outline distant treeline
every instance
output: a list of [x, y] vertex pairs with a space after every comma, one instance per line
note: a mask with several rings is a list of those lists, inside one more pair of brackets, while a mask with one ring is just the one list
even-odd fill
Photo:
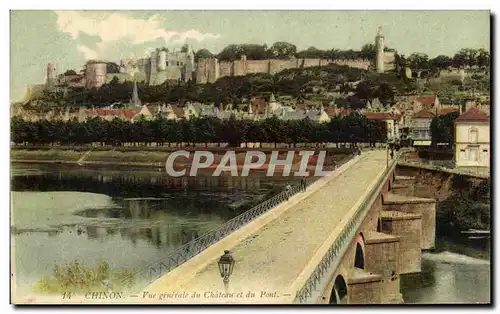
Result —
[[[275, 42], [272, 46], [253, 44], [231, 44], [222, 49], [218, 54], [214, 54], [206, 49], [201, 49], [195, 53], [195, 60], [214, 57], [221, 61], [232, 61], [240, 59], [244, 54], [248, 60], [281, 59], [297, 58], [342, 59], [365, 59], [374, 60], [376, 53], [376, 48], [374, 44], [369, 43], [362, 46], [360, 50], [346, 50], [332, 49], [322, 50], [313, 46], [301, 51], [297, 51], [296, 45], [286, 42]], [[477, 49], [467, 48], [463, 48], [452, 56], [441, 55], [431, 58], [426, 53], [413, 53], [408, 56], [400, 55], [395, 52], [395, 61], [397, 67], [401, 67], [408, 66], [414, 69], [444, 69], [452, 66], [457, 67], [471, 66], [486, 67], [490, 66], [490, 52], [484, 48]], [[385, 51], [395, 51], [394, 49], [385, 47]]]
[[[244, 54], [248, 60], [282, 59], [297, 58], [310, 58], [333, 59], [373, 59], [375, 56], [375, 48], [374, 44], [366, 44], [362, 46], [360, 50], [355, 50], [351, 49], [347, 50], [332, 49], [322, 50], [312, 46], [302, 51], [298, 51], [296, 45], [286, 42], [281, 41], [273, 43], [269, 48], [266, 44], [261, 45], [257, 44], [231, 44], [223, 48], [218, 54], [214, 54], [206, 49], [201, 49], [195, 53], [195, 62], [200, 59], [216, 57], [219, 61], [233, 61], [241, 58]], [[385, 50], [394, 50], [386, 47]]]
[[11, 141], [15, 143], [79, 145], [100, 142], [108, 145], [121, 146], [126, 143], [142, 143], [142, 145], [169, 143], [228, 143], [232, 146], [238, 147], [241, 143], [248, 142], [277, 143], [313, 143], [318, 142], [357, 143], [370, 143], [385, 142], [387, 138], [386, 126], [384, 122], [369, 120], [364, 116], [357, 113], [344, 117], [335, 117], [328, 123], [322, 124], [316, 123], [307, 118], [300, 120], [283, 121], [275, 117], [260, 121], [237, 120], [233, 117], [226, 120], [211, 117], [207, 118], [195, 118], [187, 120], [169, 120], [162, 118], [148, 121], [143, 119], [133, 123], [116, 118], [110, 122], [97, 117], [80, 123], [75, 119], [67, 122], [42, 120], [35, 122], [28, 122], [16, 117], [11, 119]]

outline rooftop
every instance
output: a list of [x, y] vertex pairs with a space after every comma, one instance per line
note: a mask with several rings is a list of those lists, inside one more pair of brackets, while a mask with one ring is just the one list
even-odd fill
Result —
[[436, 96], [434, 95], [424, 95], [422, 96], [418, 96], [416, 100], [425, 106], [430, 106], [434, 104], [436, 100]]
[[369, 119], [374, 120], [390, 120], [395, 119], [394, 115], [393, 115], [390, 113], [381, 113], [375, 112], [377, 113], [363, 113], [364, 116]]
[[428, 110], [424, 109], [416, 113], [413, 117], [414, 119], [417, 118], [433, 118], [436, 116], [433, 113]]
[[485, 122], [489, 121], [489, 117], [478, 109], [474, 107], [472, 107], [466, 112], [459, 116], [456, 120], [457, 121], [485, 121]]

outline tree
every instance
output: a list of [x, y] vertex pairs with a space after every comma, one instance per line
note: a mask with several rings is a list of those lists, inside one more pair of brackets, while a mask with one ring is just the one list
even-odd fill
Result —
[[250, 60], [263, 60], [268, 58], [268, 56], [267, 45], [247, 44], [243, 44], [245, 45], [241, 45], [242, 54], [246, 55], [247, 59]]
[[468, 66], [470, 67], [476, 65], [478, 61], [477, 58], [479, 54], [479, 51], [475, 49], [468, 48], [464, 48], [455, 54], [455, 55], [453, 59], [454, 63], [454, 66], [459, 67]]
[[184, 53], [188, 52], [189, 45], [188, 44], [184, 44], [181, 48], [180, 50], [183, 54]]
[[440, 55], [434, 58], [429, 61], [430, 66], [441, 70], [444, 69], [448, 68], [452, 65], [453, 61], [453, 59], [447, 56], [443, 55]]
[[375, 59], [376, 52], [376, 48], [374, 44], [369, 43], [362, 46], [361, 51], [363, 58], [370, 59]]
[[457, 112], [453, 112], [446, 115], [433, 118], [431, 125], [431, 129], [432, 145], [436, 147], [438, 143], [447, 143], [451, 147], [454, 142], [454, 123], [459, 114]]
[[231, 44], [222, 49], [222, 50], [217, 56], [218, 59], [222, 61], [233, 61], [240, 58], [243, 53], [243, 49], [242, 49], [241, 45]]
[[484, 49], [479, 49], [478, 52], [477, 61], [477, 65], [480, 67], [489, 67], [490, 65], [490, 52]]
[[78, 74], [73, 70], [71, 69], [69, 70], [67, 70], [64, 74], [65, 76], [76, 75]]
[[463, 53], [456, 53], [453, 58], [452, 60], [452, 64], [454, 67], [461, 68], [467, 65], [467, 56]]
[[324, 58], [325, 56], [325, 51], [320, 50], [313, 46], [312, 46], [301, 52], [298, 52], [296, 56], [299, 58]]
[[281, 59], [287, 59], [291, 58], [295, 56], [297, 52], [297, 50], [296, 46], [290, 43], [284, 42], [275, 42], [269, 49], [270, 52], [274, 58]]
[[427, 54], [419, 53], [412, 53], [407, 59], [407, 61], [412, 68], [415, 69], [424, 69], [428, 67], [429, 65], [429, 58]]
[[391, 104], [394, 102], [394, 98], [395, 94], [393, 90], [392, 86], [386, 83], [380, 83], [380, 84], [374, 94], [375, 97], [379, 98], [380, 102], [385, 105]]
[[207, 49], [200, 49], [202, 50], [198, 50], [194, 55], [194, 59], [196, 63], [197, 62], [201, 59], [206, 59], [213, 58], [214, 55]]

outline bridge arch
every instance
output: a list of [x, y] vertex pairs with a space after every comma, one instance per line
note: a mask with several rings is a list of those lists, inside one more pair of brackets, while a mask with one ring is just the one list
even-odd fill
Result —
[[365, 241], [364, 236], [362, 232], [361, 232], [356, 236], [355, 240], [355, 244], [354, 248], [355, 250], [353, 255], [354, 257], [354, 267], [364, 269], [365, 261], [364, 253], [365, 251], [364, 243]]
[[338, 275], [335, 280], [334, 283], [331, 293], [329, 303], [332, 304], [348, 304], [348, 290], [346, 282], [343, 276], [342, 275]]
[[358, 242], [356, 245], [355, 259], [354, 262], [354, 267], [364, 269], [364, 254], [360, 244]]

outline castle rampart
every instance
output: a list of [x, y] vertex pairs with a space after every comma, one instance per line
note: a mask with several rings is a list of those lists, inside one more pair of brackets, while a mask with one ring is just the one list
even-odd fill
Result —
[[[215, 57], [209, 59], [201, 59], [198, 63], [196, 71], [196, 80], [198, 84], [211, 83], [215, 82], [218, 78], [230, 76], [239, 76], [248, 74], [265, 73], [272, 75], [287, 69], [315, 67], [320, 66], [325, 66], [331, 64], [343, 65], [368, 70], [374, 61], [367, 59], [324, 59], [302, 58], [299, 59], [293, 58], [286, 60], [275, 59], [257, 60], [246, 60], [246, 58], [230, 62], [226, 61], [219, 62]], [[390, 56], [385, 60], [391, 60]]]

